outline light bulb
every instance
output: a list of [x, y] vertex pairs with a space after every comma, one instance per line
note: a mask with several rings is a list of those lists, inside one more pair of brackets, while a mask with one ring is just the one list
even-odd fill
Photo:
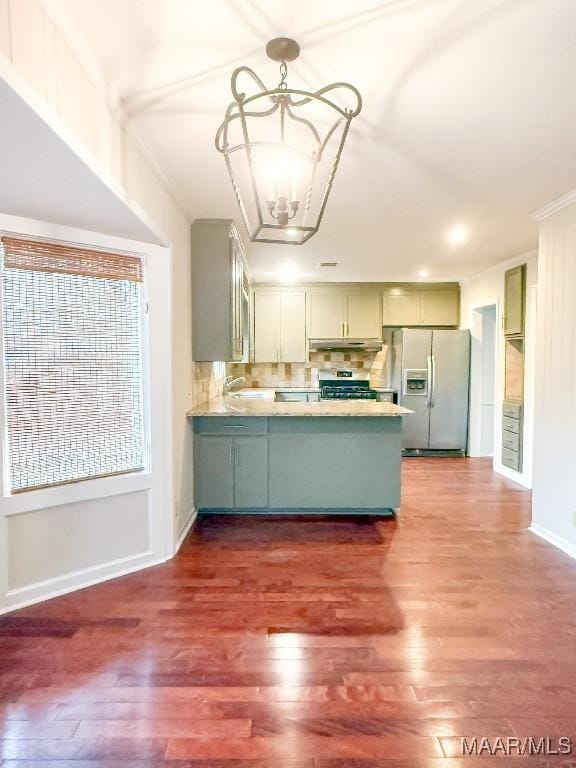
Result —
[[287, 152], [283, 150], [272, 152], [267, 159], [261, 166], [260, 175], [267, 191], [267, 200], [276, 201], [281, 197], [287, 198], [289, 202], [297, 200], [298, 184], [302, 174], [301, 163]]
[[469, 237], [468, 229], [462, 225], [456, 225], [449, 230], [447, 234], [447, 238], [448, 242], [451, 246], [456, 247], [464, 244], [468, 241]]
[[285, 263], [278, 272], [278, 276], [281, 282], [288, 283], [294, 283], [298, 279], [299, 273], [298, 269], [295, 265], [290, 263]]

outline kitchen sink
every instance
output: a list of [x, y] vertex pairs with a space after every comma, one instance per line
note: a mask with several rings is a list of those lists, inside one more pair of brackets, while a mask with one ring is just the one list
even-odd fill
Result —
[[270, 399], [270, 394], [263, 392], [233, 392], [228, 394], [228, 396], [237, 399]]

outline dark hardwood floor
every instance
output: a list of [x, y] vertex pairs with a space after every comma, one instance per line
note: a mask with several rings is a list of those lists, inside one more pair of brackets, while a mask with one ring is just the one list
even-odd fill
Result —
[[0, 618], [0, 766], [136, 768], [161, 765], [182, 768], [456, 768], [576, 765], [576, 757], [461, 757], [461, 737], [570, 736], [576, 739], [576, 563], [528, 532], [530, 493], [494, 474], [486, 460], [414, 459], [404, 462], [404, 500], [398, 521], [361, 518], [280, 519], [249, 517], [202, 519], [173, 562]]

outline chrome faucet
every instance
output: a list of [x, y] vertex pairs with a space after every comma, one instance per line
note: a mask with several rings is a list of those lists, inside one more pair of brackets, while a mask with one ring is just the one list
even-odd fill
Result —
[[246, 378], [241, 376], [241, 377], [234, 378], [233, 376], [225, 376], [223, 383], [223, 393], [226, 394], [236, 385], [245, 382]]

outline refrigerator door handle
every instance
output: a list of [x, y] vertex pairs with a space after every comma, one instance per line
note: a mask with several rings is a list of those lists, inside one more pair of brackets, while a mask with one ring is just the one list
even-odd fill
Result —
[[433, 408], [435, 404], [436, 375], [436, 364], [435, 357], [433, 354], [431, 357], [431, 365], [432, 379], [431, 388], [430, 403], [430, 407]]
[[428, 408], [432, 407], [432, 395], [433, 367], [432, 356], [429, 355], [427, 358], [427, 406]]

